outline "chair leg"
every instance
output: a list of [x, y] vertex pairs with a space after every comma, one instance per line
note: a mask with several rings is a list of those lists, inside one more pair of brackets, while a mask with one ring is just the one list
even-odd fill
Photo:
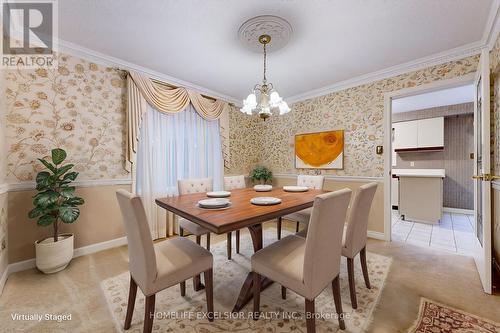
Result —
[[357, 303], [355, 287], [354, 268], [354, 260], [351, 258], [347, 258], [348, 277], [349, 283], [350, 296], [351, 300], [352, 307], [353, 309], [357, 309]]
[[155, 305], [155, 294], [152, 295], [148, 296], [147, 295], [145, 302], [145, 313], [143, 331], [145, 333], [150, 333], [152, 330], [154, 317]]
[[240, 254], [240, 230], [237, 230], [236, 233], [236, 253]]
[[278, 217], [277, 224], [277, 239], [280, 240], [281, 238], [282, 221], [282, 217]]
[[179, 227], [179, 234], [182, 238], [184, 236], [184, 232], [183, 228]]
[[296, 232], [299, 232], [299, 222], [296, 222]]
[[307, 329], [307, 333], [315, 333], [315, 304], [314, 299], [312, 300], [305, 299], [306, 325]]
[[207, 312], [207, 316], [209, 321], [211, 322], [214, 320], [214, 316], [213, 295], [213, 271], [214, 270], [210, 269], [206, 271], [204, 271], [205, 288], [206, 290]]
[[367, 265], [366, 256], [366, 245], [360, 252], [360, 258], [362, 270], [365, 282], [366, 287], [371, 290], [371, 286], [369, 278]]
[[228, 260], [231, 260], [232, 256], [232, 243], [231, 245], [232, 239], [232, 234], [233, 233], [229, 232], [227, 234], [227, 256]]
[[337, 274], [337, 276], [332, 282], [332, 288], [335, 306], [338, 317], [339, 325], [339, 327], [343, 330], [345, 329], [345, 325], [343, 316], [342, 303], [341, 299], [340, 286], [339, 277]]
[[287, 291], [286, 287], [282, 286], [281, 287], [281, 293], [282, 299], [284, 299], [285, 301], [286, 297]]
[[137, 291], [137, 285], [135, 281], [134, 281], [132, 277], [130, 277], [130, 284], [128, 301], [127, 308], [126, 316], [125, 320], [124, 329], [127, 330], [130, 328], [134, 309]]
[[196, 236], [196, 243], [199, 245], [201, 245], [201, 234], [200, 236]]
[[185, 281], [184, 281], [180, 283], [180, 292], [181, 296], [185, 296], [186, 286], [186, 285]]
[[209, 252], [210, 250], [210, 233], [208, 233], [206, 237], [206, 248]]
[[253, 317], [254, 321], [259, 319], [260, 309], [260, 297], [261, 281], [261, 277], [258, 273], [254, 272], [253, 273], [253, 313], [254, 311]]

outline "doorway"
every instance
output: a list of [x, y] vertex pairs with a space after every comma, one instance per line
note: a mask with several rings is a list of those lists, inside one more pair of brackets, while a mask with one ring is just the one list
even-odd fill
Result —
[[[491, 293], [491, 237], [490, 200], [489, 164], [489, 106], [485, 105], [484, 95], [489, 96], [489, 84], [485, 83], [488, 65], [487, 52], [483, 52], [478, 72], [448, 80], [439, 81], [417, 87], [408, 88], [386, 94], [385, 101], [384, 127], [385, 131], [384, 175], [385, 229], [386, 239], [400, 242], [404, 240], [413, 242], [424, 241], [419, 245], [425, 245], [429, 236], [428, 246], [432, 245], [432, 233], [441, 238], [448, 237], [450, 248], [440, 248], [452, 252], [469, 255], [474, 258], [485, 292]], [[423, 157], [427, 157], [436, 152], [444, 151], [444, 117], [440, 120], [427, 118], [441, 118], [437, 117], [420, 118], [415, 121], [393, 126], [393, 120], [401, 122], [404, 117], [393, 114], [394, 102], [410, 97], [441, 92], [455, 89], [468, 89], [469, 103], [473, 103], [473, 130], [472, 134], [473, 148], [469, 155], [468, 162], [472, 161], [472, 175], [469, 168], [469, 177], [475, 176], [472, 182], [473, 190], [468, 192], [468, 209], [443, 210], [444, 204], [443, 195], [444, 188], [445, 170], [433, 170], [430, 176], [428, 170], [423, 170], [426, 177], [415, 177], [412, 172], [422, 176], [422, 171], [416, 168], [430, 169]], [[399, 163], [408, 163], [407, 168], [416, 170], [393, 170]], [[393, 127], [402, 134], [393, 142]], [[423, 154], [409, 157], [397, 156], [417, 152]], [[396, 200], [396, 191], [399, 199], [404, 195], [403, 202]], [[457, 240], [461, 248], [457, 250]], [[443, 125], [442, 136], [439, 130]], [[394, 178], [399, 180], [396, 184]], [[473, 100], [469, 101], [472, 94]], [[448, 231], [448, 236], [443, 236]], [[453, 238], [449, 238], [450, 232]]]

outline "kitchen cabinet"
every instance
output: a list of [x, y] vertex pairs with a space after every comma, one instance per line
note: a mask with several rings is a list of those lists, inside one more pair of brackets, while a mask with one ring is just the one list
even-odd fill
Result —
[[444, 148], [444, 117], [436, 117], [438, 118], [433, 118], [393, 123], [394, 138], [393, 143], [395, 152], [409, 151], [430, 150], [428, 149], [439, 150]]

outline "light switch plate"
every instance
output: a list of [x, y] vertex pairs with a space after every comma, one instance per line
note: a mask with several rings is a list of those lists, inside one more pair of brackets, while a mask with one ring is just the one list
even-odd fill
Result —
[[415, 166], [415, 162], [413, 161], [411, 161], [410, 164], [411, 167], [414, 167]]

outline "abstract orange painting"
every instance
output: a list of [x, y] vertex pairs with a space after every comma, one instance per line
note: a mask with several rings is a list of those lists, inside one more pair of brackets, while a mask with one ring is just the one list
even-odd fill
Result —
[[336, 130], [334, 131], [329, 131], [313, 133], [299, 134], [295, 136], [295, 167], [298, 168], [335, 169], [343, 169], [344, 134], [344, 130]]

